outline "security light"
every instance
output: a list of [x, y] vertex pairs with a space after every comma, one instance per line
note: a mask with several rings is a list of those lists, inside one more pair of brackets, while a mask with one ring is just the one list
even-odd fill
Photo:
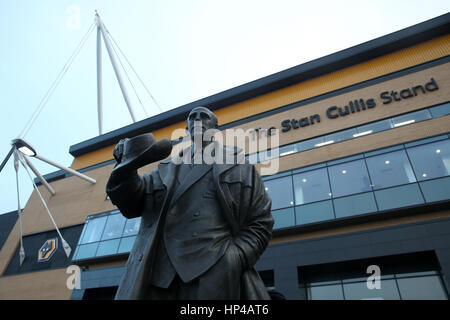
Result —
[[[35, 158], [47, 163], [60, 169], [70, 174], [74, 175], [91, 183], [94, 184], [96, 183], [96, 180], [89, 177], [78, 172], [74, 170], [63, 166], [40, 155], [38, 155], [34, 148], [27, 142], [22, 139], [18, 138], [12, 141], [13, 148], [15, 148], [23, 154], [30, 157], [35, 157]], [[38, 177], [40, 177], [38, 173], [35, 172]], [[53, 194], [55, 192], [49, 191]], [[48, 184], [44, 183], [46, 186]], [[40, 179], [41, 181], [44, 179]]]
[[334, 143], [334, 140], [329, 140], [324, 142], [316, 144], [315, 143], [315, 147], [319, 147]]
[[369, 134], [370, 134], [374, 131], [373, 130], [370, 130], [366, 131], [354, 134], [353, 135], [354, 138], [362, 136]]
[[36, 152], [34, 148], [28, 143], [26, 142], [22, 139], [19, 138], [17, 139], [12, 140], [11, 144], [17, 148], [20, 152], [28, 156], [32, 157], [36, 156]]
[[394, 124], [394, 127], [398, 127], [410, 124], [416, 122], [414, 121], [416, 120], [413, 119], [409, 120], [402, 122]]

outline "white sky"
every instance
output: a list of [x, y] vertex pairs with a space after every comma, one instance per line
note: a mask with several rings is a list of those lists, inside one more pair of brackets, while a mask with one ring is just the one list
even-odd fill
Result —
[[[346, 0], [338, 1], [239, 0], [216, 1], [210, 0], [156, 0], [152, 1], [72, 0], [1, 0], [0, 5], [0, 87], [2, 116], [0, 120], [0, 162], [10, 149], [10, 141], [17, 137], [75, 48], [94, 20], [94, 9], [98, 9], [106, 26], [159, 104], [165, 111], [312, 60], [436, 17], [450, 11], [450, 1], [431, 0], [359, 1]], [[69, 168], [74, 158], [68, 153], [70, 146], [98, 135], [97, 120], [95, 30], [25, 138], [42, 155]], [[108, 132], [132, 123], [123, 99], [106, 52], [103, 46], [104, 108], [104, 131]], [[18, 209], [12, 157], [0, 175], [0, 214]], [[22, 167], [19, 172], [22, 208], [32, 192], [32, 184]], [[140, 86], [138, 92], [150, 117], [160, 112]], [[144, 119], [145, 115], [130, 86], [128, 88], [138, 119]], [[59, 170], [34, 159], [33, 163], [43, 175]], [[134, 77], [134, 84], [139, 86]]]

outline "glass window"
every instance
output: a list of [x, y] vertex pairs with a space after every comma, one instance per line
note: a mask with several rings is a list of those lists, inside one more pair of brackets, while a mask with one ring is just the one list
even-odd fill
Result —
[[371, 191], [370, 182], [364, 160], [358, 160], [328, 167], [332, 190], [332, 197], [338, 197], [358, 193], [366, 192]]
[[76, 260], [80, 260], [88, 258], [94, 257], [96, 253], [98, 245], [98, 242], [95, 243], [82, 245], [79, 245], [77, 248], [77, 252], [73, 259]]
[[343, 296], [342, 285], [340, 284], [336, 285], [320, 286], [315, 287], [311, 287], [307, 288], [307, 295], [309, 300], [343, 300], [344, 298]]
[[412, 184], [375, 191], [375, 195], [379, 210], [385, 210], [402, 207], [415, 205], [424, 203], [423, 198], [417, 184]]
[[254, 164], [258, 162], [258, 153], [252, 153], [254, 154], [250, 154], [249, 153], [248, 158], [249, 163]]
[[128, 237], [122, 238], [117, 253], [125, 253], [130, 252], [133, 246], [136, 239], [136, 236], [131, 236], [133, 237]]
[[331, 200], [326, 201], [318, 202], [310, 204], [299, 206], [295, 208], [296, 217], [296, 221], [298, 225], [328, 220], [336, 218], [335, 217], [333, 212], [333, 208]]
[[347, 283], [343, 284], [345, 299], [348, 300], [400, 300], [400, 298], [396, 284], [394, 280], [381, 280], [380, 285], [380, 289], [368, 289], [366, 281], [362, 282], [352, 283]]
[[427, 277], [423, 277], [405, 278], [397, 279], [398, 286], [403, 300], [448, 300], [441, 280], [439, 276], [429, 276]]
[[280, 178], [267, 181], [264, 182], [265, 188], [267, 192], [272, 200], [272, 210], [287, 207], [293, 206], [294, 204], [292, 186], [292, 179], [290, 175], [286, 177]]
[[320, 138], [315, 138], [306, 140], [298, 143], [296, 143], [295, 148], [296, 152], [300, 152], [313, 149], [316, 148], [316, 145], [325, 142], [324, 137], [318, 137]]
[[377, 207], [375, 201], [373, 193], [369, 192], [370, 193], [365, 193], [346, 197], [338, 198], [333, 200], [336, 218], [340, 218], [355, 215], [364, 214], [377, 211]]
[[109, 240], [100, 242], [99, 245], [96, 255], [97, 256], [99, 256], [112, 255], [117, 253], [117, 250], [119, 245], [120, 239], [116, 239], [112, 240]]
[[293, 154], [295, 152], [294, 149], [294, 145], [288, 145], [279, 148], [279, 157], [285, 156], [291, 154]]
[[401, 150], [372, 157], [366, 159], [370, 175], [374, 189], [378, 189], [415, 182], [416, 180], [407, 156], [404, 150]]
[[86, 221], [85, 230], [83, 234], [83, 238], [81, 239], [80, 244], [87, 243], [95, 242], [100, 240], [106, 221], [108, 216], [104, 216], [102, 217], [90, 219]]
[[294, 208], [285, 208], [287, 209], [283, 209], [272, 211], [272, 215], [274, 219], [274, 229], [284, 228], [287, 227], [294, 226], [295, 224]]
[[421, 181], [450, 175], [450, 140], [447, 139], [407, 149], [408, 154], [417, 177], [419, 181]]
[[141, 217], [136, 217], [138, 218], [128, 219], [126, 220], [125, 229], [124, 227], [123, 235], [124, 237], [128, 236], [135, 235], [138, 233], [141, 221]]
[[416, 112], [413, 112], [403, 115], [392, 118], [393, 128], [398, 127], [430, 119], [432, 117], [431, 116], [430, 112], [426, 109], [425, 110], [421, 110]]
[[331, 134], [317, 139], [321, 139], [317, 141], [314, 146], [317, 148], [318, 147], [320, 147], [340, 142], [339, 137], [339, 136], [336, 132], [335, 134]]
[[326, 168], [320, 169], [298, 174], [293, 176], [294, 184], [295, 204], [298, 205], [332, 198], [329, 183], [328, 176]]
[[392, 128], [392, 124], [390, 120], [386, 119], [369, 124], [360, 126], [355, 129], [357, 129], [357, 133], [353, 137], [355, 138], [383, 131], [388, 130]]
[[353, 129], [349, 129], [334, 133], [335, 134], [330, 135], [330, 140], [334, 140], [336, 142], [346, 141], [347, 140], [354, 139], [356, 134], [356, 138], [358, 136], [358, 132], [357, 128], [351, 128]]
[[450, 103], [445, 103], [445, 104], [430, 108], [429, 109], [433, 118], [441, 117], [446, 115], [450, 114]]
[[268, 160], [274, 159], [279, 157], [280, 152], [279, 148], [272, 148], [274, 149], [266, 150], [266, 151], [261, 153], [262, 156], [263, 154], [263, 158], [261, 160], [261, 162]]
[[116, 238], [121, 237], [124, 227], [126, 220], [123, 216], [122, 214], [114, 214], [109, 216], [108, 215], [108, 219], [101, 240], [107, 240]]
[[419, 183], [425, 198], [426, 202], [433, 202], [445, 200], [450, 199], [450, 177], [446, 177], [444, 178], [425, 181]]

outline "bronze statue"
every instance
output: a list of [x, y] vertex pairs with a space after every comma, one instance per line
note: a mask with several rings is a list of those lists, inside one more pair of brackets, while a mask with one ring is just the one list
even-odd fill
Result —
[[[207, 299], [270, 299], [267, 291], [254, 266], [270, 240], [274, 221], [270, 213], [271, 201], [265, 190], [262, 180], [252, 164], [244, 163], [176, 163], [173, 158], [160, 162], [157, 169], [143, 176], [138, 176], [137, 169], [149, 163], [165, 159], [173, 148], [168, 138], [156, 142], [152, 134], [144, 134], [131, 139], [120, 140], [113, 153], [118, 163], [112, 172], [106, 188], [107, 194], [126, 218], [142, 217], [140, 230], [129, 256], [125, 272], [116, 295], [116, 299]], [[194, 143], [193, 137], [197, 134], [195, 126], [200, 125], [202, 135], [206, 130], [219, 128], [217, 118], [209, 109], [201, 107], [191, 110], [187, 120], [187, 127], [193, 141], [192, 145], [177, 155], [191, 160], [197, 150], [204, 150], [206, 146], [216, 141], [205, 141], [200, 144]], [[234, 157], [239, 153], [238, 149], [221, 146], [224, 155], [232, 152]]]

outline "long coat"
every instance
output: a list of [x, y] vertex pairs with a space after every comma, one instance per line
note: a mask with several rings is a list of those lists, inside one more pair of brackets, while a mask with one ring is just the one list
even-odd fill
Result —
[[[140, 230], [129, 256], [125, 272], [118, 289], [115, 299], [143, 299], [152, 271], [152, 262], [155, 256], [157, 240], [163, 238], [165, 215], [189, 187], [201, 177], [195, 177], [181, 188], [173, 192], [175, 180], [179, 166], [170, 159], [161, 163], [150, 174], [146, 174], [142, 177], [135, 173], [131, 174], [127, 180], [118, 182], [111, 177], [108, 182], [106, 190], [110, 198], [126, 218], [142, 217]], [[232, 241], [244, 254], [247, 266], [241, 277], [241, 299], [270, 299], [262, 281], [253, 266], [267, 246], [270, 239], [273, 225], [273, 218], [270, 213], [271, 201], [266, 192], [260, 176], [252, 164], [214, 164], [212, 168], [214, 186], [221, 211], [229, 228], [229, 236]]]

